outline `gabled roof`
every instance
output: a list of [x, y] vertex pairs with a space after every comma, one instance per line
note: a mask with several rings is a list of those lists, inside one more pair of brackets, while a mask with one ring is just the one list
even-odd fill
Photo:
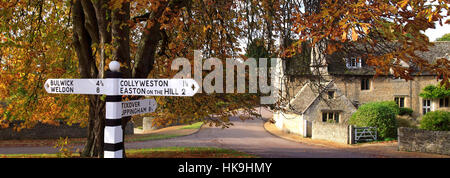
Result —
[[320, 98], [320, 93], [323, 93], [323, 91], [328, 91], [326, 90], [330, 89], [331, 85], [335, 84], [334, 83], [334, 81], [331, 81], [330, 83], [329, 81], [321, 92], [316, 94], [315, 98], [311, 101], [310, 102], [305, 108], [306, 109], [302, 110], [302, 114], [304, 114], [313, 104], [314, 103]]
[[322, 83], [320, 84], [321, 86], [314, 85], [309, 82], [305, 85], [302, 88], [294, 97], [289, 103], [289, 107], [288, 107], [291, 112], [298, 114], [302, 114], [309, 108], [310, 108], [313, 103], [317, 100], [321, 98], [319, 93], [324, 93], [324, 91], [328, 91], [329, 89], [333, 88], [334, 82], [335, 81], [331, 81], [331, 82]]
[[[375, 75], [374, 67], [367, 66], [363, 58], [362, 68], [348, 69], [346, 66], [346, 61], [343, 59], [352, 55], [353, 54], [345, 54], [339, 51], [327, 56], [328, 73], [332, 75]], [[421, 52], [415, 52], [418, 56], [426, 60], [430, 63], [433, 63], [437, 59], [444, 57], [450, 60], [450, 42], [445, 41], [443, 42], [433, 42], [434, 46], [429, 47], [429, 51]], [[415, 73], [415, 75], [428, 75], [430, 74], [425, 72], [423, 73]], [[359, 57], [358, 55], [353, 57]]]
[[302, 87], [302, 88], [294, 97], [289, 103], [288, 107], [290, 111], [298, 114], [302, 114], [305, 109], [311, 104], [311, 101], [314, 101], [318, 96], [318, 92], [312, 90], [314, 89], [310, 82], [309, 82]]

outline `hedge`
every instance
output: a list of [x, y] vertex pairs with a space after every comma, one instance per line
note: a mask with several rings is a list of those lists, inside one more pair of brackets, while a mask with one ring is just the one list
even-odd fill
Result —
[[412, 116], [413, 110], [410, 108], [399, 108], [399, 115], [403, 115], [401, 116], [406, 115]]
[[393, 101], [384, 101], [380, 102], [373, 102], [362, 105], [351, 117], [349, 120], [349, 124], [358, 126], [359, 127], [377, 127], [378, 136], [380, 139], [397, 137], [397, 124], [396, 117], [399, 113], [399, 108], [397, 104]]
[[422, 119], [420, 124], [420, 128], [422, 129], [436, 131], [450, 131], [450, 112], [444, 111], [433, 111], [425, 114]]

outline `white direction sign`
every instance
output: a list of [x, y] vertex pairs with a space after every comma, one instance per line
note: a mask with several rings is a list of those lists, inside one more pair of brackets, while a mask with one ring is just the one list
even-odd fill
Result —
[[45, 82], [44, 86], [45, 90], [49, 93], [62, 94], [97, 94], [101, 95], [106, 93], [107, 91], [105, 86], [106, 80], [107, 79], [49, 79]]
[[111, 95], [129, 95], [152, 96], [193, 96], [199, 90], [199, 86], [195, 80], [191, 79], [48, 79], [44, 85], [45, 88], [48, 93], [61, 94], [93, 94], [104, 95], [102, 94]]
[[119, 83], [119, 95], [134, 95], [157, 96], [192, 96], [196, 93], [199, 88], [199, 86], [195, 80], [191, 79], [121, 79]]
[[121, 102], [121, 106], [122, 108], [121, 112], [122, 117], [130, 116], [140, 114], [148, 113], [153, 112], [156, 110], [157, 104], [155, 100], [153, 99], [144, 99], [142, 100], [134, 100]]

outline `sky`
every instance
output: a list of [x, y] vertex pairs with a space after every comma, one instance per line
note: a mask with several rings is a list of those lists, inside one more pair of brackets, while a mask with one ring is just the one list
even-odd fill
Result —
[[[425, 35], [427, 35], [430, 41], [434, 41], [438, 38], [442, 37], [445, 34], [450, 33], [450, 24], [445, 24], [445, 21], [448, 19], [450, 19], [450, 17], [447, 17], [442, 20], [443, 24], [443, 26], [439, 25], [439, 23], [438, 22], [434, 23], [436, 24], [435, 27], [437, 28], [433, 29], [429, 29], [425, 31]], [[445, 9], [444, 11], [440, 13], [443, 17], [444, 16], [448, 13], [447, 12]]]
[[[438, 38], [442, 37], [444, 34], [449, 33], [450, 33], [450, 24], [443, 24], [443, 26], [440, 26], [437, 22], [435, 29], [429, 29], [425, 31], [425, 35], [427, 35], [428, 36], [430, 41], [434, 41]], [[445, 21], [446, 20], [442, 21], [445, 22]]]

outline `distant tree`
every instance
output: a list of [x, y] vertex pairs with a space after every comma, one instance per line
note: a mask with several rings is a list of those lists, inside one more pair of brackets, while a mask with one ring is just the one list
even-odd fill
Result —
[[441, 37], [436, 39], [436, 41], [450, 41], [450, 33], [446, 33], [448, 34], [445, 34]]
[[270, 57], [269, 51], [267, 50], [264, 44], [264, 42], [263, 40], [258, 38], [259, 39], [253, 39], [253, 41], [249, 44], [248, 45], [247, 50], [245, 55], [246, 57], [258, 59], [259, 58], [266, 58]]

